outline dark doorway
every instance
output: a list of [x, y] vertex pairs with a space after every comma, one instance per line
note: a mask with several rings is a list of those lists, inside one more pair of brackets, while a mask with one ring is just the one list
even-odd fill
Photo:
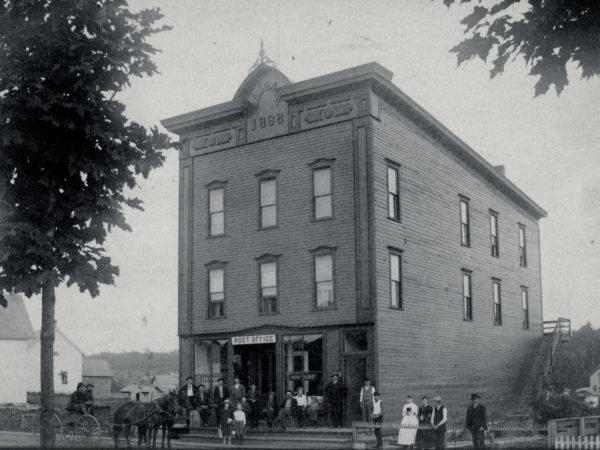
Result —
[[360, 390], [364, 383], [364, 381], [367, 377], [367, 357], [344, 357], [344, 380], [349, 391], [346, 397], [346, 404], [344, 410], [346, 421], [360, 420]]
[[276, 359], [275, 344], [259, 344], [257, 345], [238, 345], [234, 346], [234, 362], [233, 360], [234, 376], [240, 377], [240, 382], [248, 388], [255, 383], [262, 399], [266, 399], [268, 392], [276, 390]]

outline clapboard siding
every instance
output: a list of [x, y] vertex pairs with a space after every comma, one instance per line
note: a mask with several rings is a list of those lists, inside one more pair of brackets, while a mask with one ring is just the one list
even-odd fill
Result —
[[[352, 133], [351, 121], [234, 148], [193, 158], [192, 185], [193, 242], [192, 263], [192, 313], [194, 334], [240, 330], [265, 325], [299, 326], [330, 325], [356, 321], [355, 263], [354, 244]], [[312, 250], [320, 246], [335, 246], [335, 291], [337, 308], [333, 310], [314, 311], [313, 303]], [[335, 219], [312, 222], [312, 171], [308, 164], [320, 158], [335, 158], [333, 165]], [[258, 315], [258, 268], [255, 258], [267, 253], [279, 255], [279, 315]], [[255, 175], [267, 169], [278, 170], [278, 228], [258, 231], [258, 181]], [[226, 319], [207, 319], [207, 271], [205, 264], [214, 260], [226, 261], [225, 275]], [[225, 189], [225, 237], [207, 237], [207, 184], [214, 180], [227, 181]]]
[[[542, 306], [540, 287], [539, 235], [538, 221], [505, 196], [466, 164], [425, 134], [395, 109], [381, 101], [380, 121], [373, 120], [373, 170], [376, 255], [377, 327], [379, 361], [378, 386], [384, 397], [402, 398], [404, 394], [445, 396], [448, 403], [466, 403], [472, 390], [481, 392], [493, 403], [507, 399], [514, 391], [524, 365], [541, 334]], [[389, 306], [389, 276], [388, 245], [402, 250], [403, 311], [391, 310]], [[387, 219], [386, 157], [400, 164], [401, 224]], [[470, 198], [471, 248], [460, 246], [459, 193]], [[463, 321], [462, 269], [472, 270], [473, 321]], [[492, 277], [501, 279], [503, 326], [493, 325], [492, 300]], [[490, 241], [489, 208], [499, 213], [500, 258], [491, 257]], [[528, 268], [519, 267], [518, 223], [526, 224]], [[522, 329], [521, 286], [529, 287], [530, 330]], [[400, 413], [401, 402], [388, 402], [392, 415]]]

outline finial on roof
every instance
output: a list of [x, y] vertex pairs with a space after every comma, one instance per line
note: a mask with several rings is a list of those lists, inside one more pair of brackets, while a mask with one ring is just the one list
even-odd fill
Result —
[[276, 62], [271, 59], [267, 56], [264, 50], [264, 44], [262, 40], [260, 42], [260, 46], [259, 57], [248, 71], [249, 73], [253, 71], [261, 65], [266, 65], [274, 67], [276, 67]]

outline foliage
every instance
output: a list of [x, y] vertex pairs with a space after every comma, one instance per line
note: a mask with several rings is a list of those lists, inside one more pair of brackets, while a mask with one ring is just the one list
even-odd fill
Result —
[[[529, 74], [539, 77], [535, 87], [535, 95], [545, 94], [553, 83], [558, 96], [568, 83], [567, 64], [575, 62], [581, 70], [582, 78], [587, 79], [600, 74], [600, 3], [596, 0], [495, 0], [488, 2], [477, 1], [471, 12], [460, 21], [466, 26], [465, 39], [450, 50], [457, 54], [458, 64], [477, 57], [487, 62], [489, 55], [493, 54], [490, 73], [491, 78], [503, 72], [506, 62], [510, 59], [523, 58], [529, 68]], [[449, 7], [457, 0], [443, 0], [444, 4]], [[468, 3], [473, 0], [461, 0], [461, 3]]]
[[547, 399], [538, 399], [533, 403], [533, 407], [535, 414], [535, 419], [540, 423], [546, 423], [550, 420], [564, 418], [590, 416], [595, 414], [595, 410], [587, 405], [581, 400], [574, 396], [564, 395], [555, 395]]
[[589, 377], [594, 370], [600, 366], [600, 329], [595, 329], [588, 323], [573, 333], [573, 335], [569, 342], [563, 343], [559, 349], [556, 359], [555, 365], [551, 380], [556, 388], [561, 390], [566, 387], [574, 390], [582, 387], [589, 386]]
[[21, 292], [28, 296], [39, 293], [45, 282], [75, 284], [95, 297], [99, 292], [99, 284], [112, 284], [118, 272], [102, 246], [112, 226], [130, 230], [123, 213], [123, 206], [141, 209], [141, 200], [127, 196], [125, 189], [136, 187], [136, 176], [147, 177], [151, 169], [161, 166], [164, 158], [162, 151], [170, 146], [168, 137], [154, 128], [149, 130], [125, 117], [125, 106], [113, 97], [128, 85], [130, 76], [150, 76], [158, 72], [150, 57], [157, 50], [144, 41], [152, 35], [167, 28], [153, 25], [163, 15], [156, 9], [130, 13], [124, 0], [15, 1], [5, 0], [0, 5], [0, 169], [0, 190], [3, 218], [0, 228], [0, 290]]

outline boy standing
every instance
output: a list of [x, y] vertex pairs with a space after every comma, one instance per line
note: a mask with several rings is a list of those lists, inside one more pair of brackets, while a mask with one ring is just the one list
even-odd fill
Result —
[[373, 396], [372, 416], [372, 420], [374, 424], [374, 432], [376, 437], [377, 443], [377, 449], [383, 449], [381, 430], [381, 425], [383, 421], [383, 407], [381, 397], [379, 392], [374, 391]]

